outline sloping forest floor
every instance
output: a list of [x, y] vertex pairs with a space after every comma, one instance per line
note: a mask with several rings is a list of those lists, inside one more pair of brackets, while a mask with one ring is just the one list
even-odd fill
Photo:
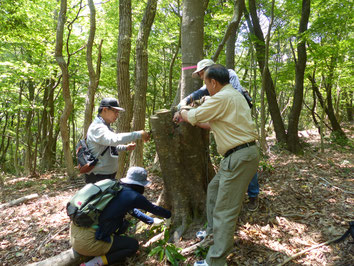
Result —
[[[259, 209], [250, 213], [245, 207], [240, 213], [237, 230], [234, 237], [235, 241], [234, 250], [228, 257], [228, 265], [277, 265], [296, 253], [340, 236], [349, 228], [348, 221], [354, 221], [354, 186], [353, 125], [346, 125], [346, 134], [351, 139], [348, 145], [341, 146], [326, 139], [324, 154], [320, 150], [320, 140], [316, 130], [301, 131], [302, 140], [307, 143], [303, 155], [294, 155], [273, 145], [270, 149], [269, 157], [264, 164], [259, 180], [261, 188]], [[65, 206], [69, 198], [85, 183], [80, 179], [69, 183], [63, 173], [56, 171], [33, 177], [16, 178], [6, 175], [1, 200], [1, 204], [37, 192], [39, 197], [16, 206], [0, 209], [0, 265], [22, 265], [46, 259], [70, 248], [68, 230], [69, 219], [66, 214]], [[354, 245], [349, 242], [354, 240], [349, 236], [344, 242], [327, 244], [312, 250], [291, 261], [286, 265], [354, 265]], [[166, 265], [154, 256], [150, 258], [147, 254], [152, 249], [141, 247], [136, 256], [126, 261], [123, 265]], [[155, 202], [162, 188], [162, 179], [152, 173], [149, 178], [153, 181], [152, 187], [146, 191], [146, 197]], [[175, 245], [183, 249], [196, 243], [195, 226]], [[148, 229], [136, 236], [142, 245], [151, 237], [152, 231]], [[192, 265], [197, 258], [195, 253], [186, 258], [182, 265]]]

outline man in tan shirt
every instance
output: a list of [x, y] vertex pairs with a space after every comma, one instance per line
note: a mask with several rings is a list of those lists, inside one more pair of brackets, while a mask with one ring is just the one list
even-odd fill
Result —
[[250, 111], [247, 102], [242, 95], [229, 84], [229, 74], [227, 69], [220, 65], [212, 65], [206, 71], [204, 75], [204, 80], [211, 97], [196, 109], [180, 111], [178, 121], [184, 121], [205, 128], [210, 128], [214, 135], [218, 152], [225, 157], [221, 162], [218, 172], [208, 185], [207, 198], [207, 217], [208, 223], [207, 234], [213, 234], [214, 238], [214, 243], [210, 248], [206, 260], [197, 262], [193, 265], [201, 265], [224, 266], [226, 262], [226, 258], [233, 246], [233, 239], [237, 218], [241, 209], [243, 199], [249, 183], [257, 170], [259, 161], [259, 153], [255, 141], [258, 137], [256, 131], [255, 124], [252, 120]]

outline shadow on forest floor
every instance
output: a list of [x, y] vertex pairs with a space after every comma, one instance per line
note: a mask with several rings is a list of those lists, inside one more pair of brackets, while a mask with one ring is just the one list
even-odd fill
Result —
[[[335, 238], [343, 234], [348, 228], [348, 222], [354, 220], [354, 161], [352, 146], [341, 146], [326, 142], [324, 154], [320, 152], [320, 141], [317, 132], [308, 130], [300, 133], [306, 144], [303, 155], [297, 156], [273, 146], [270, 151], [266, 169], [259, 178], [261, 190], [260, 195], [260, 207], [254, 212], [248, 212], [245, 207], [240, 213], [233, 252], [228, 256], [228, 265], [277, 265], [288, 257], [308, 248]], [[0, 213], [0, 265], [18, 265], [43, 260], [69, 248], [68, 219], [65, 210], [65, 203], [83, 183], [79, 178], [76, 183], [68, 183], [63, 173], [53, 172], [34, 178], [25, 178], [5, 177], [5, 186], [2, 192], [2, 203], [37, 192], [40, 197], [17, 206], [2, 209]], [[354, 260], [354, 248], [348, 237], [344, 242], [322, 246], [310, 251], [288, 263], [287, 265], [351, 265]], [[147, 256], [147, 250], [142, 247], [136, 257], [128, 260], [123, 265], [164, 265], [155, 258]], [[162, 188], [162, 180], [158, 176], [150, 175], [154, 185], [146, 193], [147, 198], [155, 202]], [[177, 246], [183, 249], [197, 242], [193, 235], [197, 227], [192, 227]], [[193, 265], [197, 257], [190, 255], [182, 265]], [[353, 139], [353, 128], [345, 131], [349, 138]]]

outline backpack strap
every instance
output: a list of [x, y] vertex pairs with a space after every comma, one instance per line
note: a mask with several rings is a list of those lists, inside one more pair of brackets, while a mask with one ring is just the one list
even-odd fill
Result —
[[110, 146], [107, 146], [104, 151], [99, 155], [102, 156], [103, 156], [106, 151], [107, 151]]

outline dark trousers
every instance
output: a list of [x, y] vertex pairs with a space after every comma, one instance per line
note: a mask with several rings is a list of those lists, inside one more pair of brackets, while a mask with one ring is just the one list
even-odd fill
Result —
[[115, 235], [113, 241], [113, 243], [110, 249], [107, 254], [105, 254], [107, 261], [109, 265], [118, 262], [122, 261], [127, 257], [133, 256], [137, 251], [139, 247], [138, 241], [136, 239], [126, 236], [121, 236]]
[[102, 175], [104, 174], [96, 174], [90, 173], [92, 174], [85, 174], [85, 182], [88, 183], [95, 183], [102, 180], [107, 179], [115, 179], [116, 173], [108, 174]]

